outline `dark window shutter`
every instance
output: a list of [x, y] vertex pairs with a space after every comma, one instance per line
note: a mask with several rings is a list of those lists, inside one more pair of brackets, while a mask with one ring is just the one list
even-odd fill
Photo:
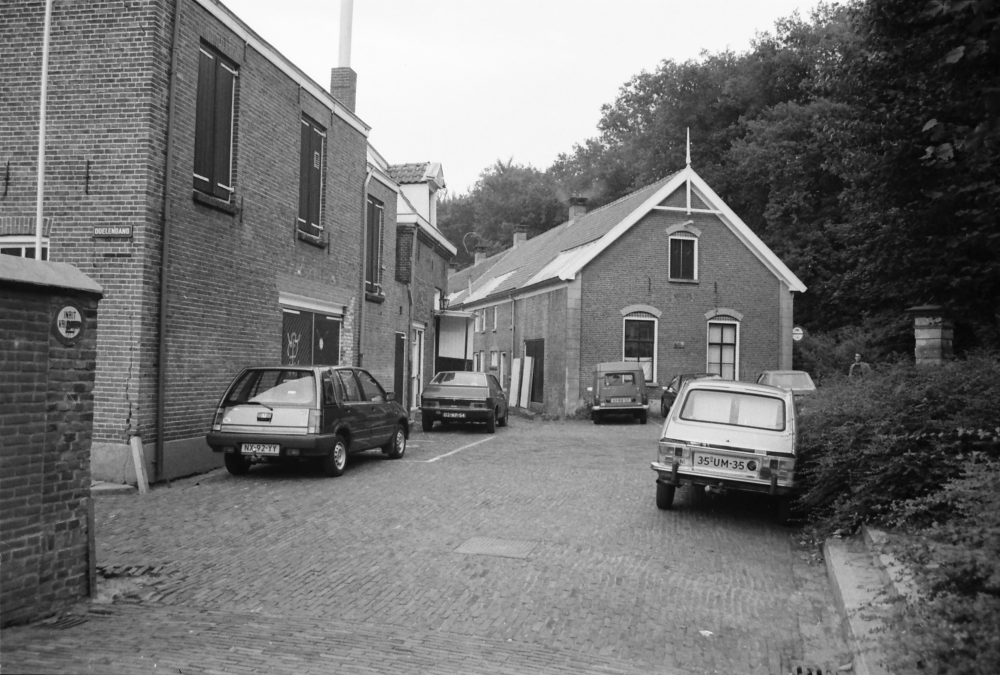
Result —
[[670, 275], [669, 273], [670, 278], [682, 278], [681, 273], [681, 249], [680, 245], [681, 241], [677, 239], [672, 239], [670, 242]]
[[312, 129], [310, 124], [303, 119], [301, 125], [300, 164], [300, 189], [298, 218], [300, 231], [309, 232], [309, 165]]
[[214, 146], [214, 123], [216, 58], [201, 50], [200, 56], [196, 109], [194, 172], [194, 189], [207, 193], [212, 193], [214, 166], [213, 162]]
[[681, 262], [682, 278], [687, 279], [694, 279], [694, 256], [695, 242], [692, 240], [681, 240]]
[[216, 72], [215, 110], [214, 177], [213, 194], [222, 199], [228, 200], [231, 194], [231, 165], [233, 113], [235, 74], [219, 61]]
[[323, 149], [324, 139], [322, 132], [313, 126], [310, 130], [310, 151], [308, 160], [309, 164], [309, 177], [308, 190], [309, 194], [308, 205], [308, 221], [313, 230], [313, 234], [319, 235], [322, 180]]

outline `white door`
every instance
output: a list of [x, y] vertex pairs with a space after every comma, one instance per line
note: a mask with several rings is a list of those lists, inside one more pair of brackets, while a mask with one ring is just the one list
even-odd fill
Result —
[[423, 328], [418, 328], [414, 327], [412, 330], [411, 351], [411, 397], [412, 407], [419, 407], [420, 397], [423, 388], [424, 374], [424, 338], [425, 332]]

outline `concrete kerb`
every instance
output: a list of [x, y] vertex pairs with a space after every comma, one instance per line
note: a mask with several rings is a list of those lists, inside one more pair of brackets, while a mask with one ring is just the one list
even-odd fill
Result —
[[824, 542], [823, 550], [826, 567], [841, 618], [844, 635], [854, 657], [854, 671], [859, 675], [889, 675], [894, 672], [890, 655], [890, 646], [893, 639], [888, 623], [892, 610], [891, 604], [902, 599], [912, 601], [918, 597], [911, 580], [904, 567], [892, 556], [883, 551], [887, 535], [879, 531], [864, 527], [861, 535], [850, 539], [830, 538]]

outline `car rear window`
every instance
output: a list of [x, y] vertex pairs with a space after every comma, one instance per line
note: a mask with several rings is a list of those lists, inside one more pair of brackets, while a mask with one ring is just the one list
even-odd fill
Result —
[[814, 385], [809, 375], [805, 373], [784, 373], [771, 376], [775, 386], [791, 389], [813, 389]]
[[279, 369], [263, 369], [244, 372], [232, 388], [225, 402], [226, 405], [235, 405], [247, 403], [259, 403], [267, 405], [304, 405], [311, 406], [315, 404], [315, 375], [310, 371]]
[[488, 386], [485, 374], [476, 372], [442, 372], [433, 378], [430, 384], [439, 384], [461, 386], [475, 386], [484, 387]]
[[616, 386], [626, 384], [633, 384], [635, 381], [635, 375], [631, 372], [625, 372], [621, 373], [607, 373], [604, 377], [604, 386]]
[[680, 415], [683, 420], [715, 423], [770, 430], [781, 431], [785, 429], [785, 402], [779, 398], [736, 392], [706, 389], [694, 389], [688, 393]]

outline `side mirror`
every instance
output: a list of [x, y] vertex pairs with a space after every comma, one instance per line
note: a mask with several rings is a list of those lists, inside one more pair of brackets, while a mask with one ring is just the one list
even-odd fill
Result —
[[395, 395], [394, 391], [387, 391], [385, 397], [387, 402], [395, 401]]

